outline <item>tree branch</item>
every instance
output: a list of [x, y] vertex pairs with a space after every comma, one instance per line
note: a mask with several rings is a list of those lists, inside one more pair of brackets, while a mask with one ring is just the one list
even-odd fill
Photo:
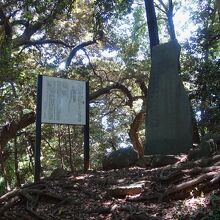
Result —
[[167, 7], [162, 0], [158, 0], [159, 2], [167, 13], [168, 9]]
[[137, 114], [136, 114], [134, 119], [130, 126], [129, 132], [128, 133], [134, 148], [135, 149], [137, 150], [140, 156], [143, 156], [144, 154], [144, 147], [141, 140], [140, 141], [139, 132], [138, 134], [141, 125], [143, 122], [145, 117], [145, 113], [141, 111]]
[[1, 127], [0, 128], [0, 150], [3, 150], [4, 147], [9, 140], [16, 136], [16, 133], [20, 130], [21, 130], [31, 124], [35, 122], [35, 114], [34, 112], [30, 112], [32, 113], [25, 114], [19, 119], [21, 120], [13, 121], [10, 123], [5, 124]]
[[91, 94], [89, 98], [91, 100], [95, 99], [105, 94], [109, 94], [111, 91], [112, 90], [116, 90], [114, 89], [120, 90], [127, 96], [129, 101], [128, 100], [128, 104], [132, 109], [133, 102], [133, 98], [131, 93], [128, 89], [128, 88], [121, 84], [117, 83], [114, 84], [109, 86], [108, 86], [104, 88], [102, 88]]
[[11, 25], [13, 26], [18, 25], [22, 25], [26, 27], [28, 26], [28, 21], [26, 20], [14, 20], [16, 21], [12, 21]]
[[25, 46], [25, 47], [32, 46], [47, 44], [53, 44], [62, 45], [69, 48], [73, 48], [75, 46], [67, 44], [63, 41], [59, 40], [47, 39], [43, 40], [42, 38], [42, 40], [30, 41], [24, 42]]
[[69, 55], [69, 57], [67, 59], [66, 63], [66, 67], [67, 69], [70, 65], [72, 58], [76, 55], [77, 51], [78, 51], [84, 48], [85, 47], [96, 43], [96, 40], [91, 40], [93, 41], [89, 41], [81, 43], [73, 48]]
[[[33, 35], [49, 22], [49, 20], [54, 19], [58, 16], [56, 15], [59, 14], [61, 9], [60, 7], [63, 3], [63, 1], [61, 0], [59, 0], [54, 6], [50, 13], [50, 14], [45, 15], [44, 17], [40, 19], [36, 22], [30, 23], [29, 21], [25, 22], [20, 20], [16, 21], [14, 21], [15, 25], [16, 23], [17, 22], [24, 25], [25, 27], [25, 29], [22, 35], [18, 37], [13, 40], [13, 47], [17, 47], [25, 45], [26, 43], [30, 41], [32, 35]], [[63, 6], [62, 7], [63, 9]]]
[[161, 11], [166, 14], [166, 11], [160, 7], [157, 3], [155, 3], [155, 7]]
[[38, 22], [34, 24], [33, 25], [28, 23], [24, 26], [26, 27], [22, 35], [18, 37], [13, 40], [13, 46], [14, 48], [25, 45], [26, 43], [30, 41], [31, 36], [37, 32], [37, 31], [41, 29], [41, 27], [46, 23], [44, 21]]

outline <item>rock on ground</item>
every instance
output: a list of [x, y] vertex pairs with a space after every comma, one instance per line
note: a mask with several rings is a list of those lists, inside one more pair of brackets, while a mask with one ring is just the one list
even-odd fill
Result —
[[115, 169], [119, 169], [129, 167], [133, 165], [138, 161], [139, 157], [139, 155], [137, 151], [130, 147], [126, 147], [128, 148], [121, 148], [108, 154], [104, 156], [103, 161], [103, 169], [106, 170]]

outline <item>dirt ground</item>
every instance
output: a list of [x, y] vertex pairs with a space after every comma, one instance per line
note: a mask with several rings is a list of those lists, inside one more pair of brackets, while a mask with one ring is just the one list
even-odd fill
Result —
[[[86, 173], [65, 173], [65, 175], [55, 176], [46, 179], [42, 179], [38, 184], [30, 184], [5, 195], [0, 200], [0, 219], [32, 220], [39, 219], [45, 220], [72, 219], [83, 219], [87, 220], [100, 219], [109, 219], [117, 220], [121, 219], [132, 220], [142, 220], [149, 219], [153, 220], [198, 219], [216, 219], [220, 214], [215, 211], [220, 209], [220, 194], [218, 186], [213, 189], [209, 192], [198, 191], [197, 187], [180, 191], [171, 195], [162, 197], [157, 195], [162, 195], [179, 180], [165, 181], [161, 181], [159, 177], [162, 168], [154, 168], [150, 169], [135, 167], [117, 170], [103, 171], [89, 171]], [[190, 177], [186, 175], [186, 181]]]

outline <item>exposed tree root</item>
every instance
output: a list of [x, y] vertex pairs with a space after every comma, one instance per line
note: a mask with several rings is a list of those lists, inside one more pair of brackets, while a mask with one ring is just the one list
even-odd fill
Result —
[[[122, 213], [123, 215], [132, 214], [133, 211], [129, 209], [131, 202], [140, 202], [145, 205], [150, 202], [157, 203], [166, 200], [176, 200], [189, 198], [191, 196], [200, 196], [202, 191], [205, 194], [212, 191], [218, 187], [220, 183], [220, 155], [216, 155], [212, 157], [195, 161], [179, 161], [175, 164], [152, 169], [139, 168], [135, 167], [122, 172], [122, 170], [107, 172], [99, 172], [90, 179], [80, 179], [80, 183], [77, 179], [61, 179], [60, 181], [46, 180], [38, 184], [32, 184], [24, 186], [20, 189], [16, 189], [0, 197], [0, 216], [4, 219], [28, 219], [26, 220], [62, 219], [63, 216], [73, 212], [75, 213], [80, 212], [79, 217], [83, 213], [87, 216], [108, 215], [112, 217]], [[118, 177], [117, 187], [120, 188], [127, 184], [134, 185], [134, 181], [141, 181], [143, 184], [138, 194], [134, 193], [129, 193], [126, 189], [124, 195], [129, 205], [128, 207], [121, 206], [118, 199], [118, 204], [114, 204], [115, 199], [110, 203], [112, 196], [109, 197], [106, 184], [110, 189]], [[69, 186], [67, 192], [60, 195], [57, 192], [57, 188], [61, 194], [66, 189], [65, 186]], [[98, 192], [102, 192], [101, 197], [97, 196], [97, 187], [101, 187]], [[88, 192], [88, 186], [94, 186], [89, 194]], [[101, 177], [105, 184], [99, 184]], [[97, 199], [99, 207], [94, 203]], [[131, 174], [123, 174], [129, 171]], [[64, 198], [64, 194], [69, 196]], [[126, 181], [129, 179], [128, 183], [122, 181]], [[138, 204], [133, 204], [131, 206], [135, 206]], [[83, 187], [79, 187], [82, 183]], [[120, 177], [123, 175], [126, 177]], [[87, 207], [87, 201], [89, 205]], [[84, 181], [86, 181], [83, 186]]]
[[2, 216], [4, 212], [5, 212], [15, 205], [17, 204], [17, 202], [21, 199], [17, 196], [15, 196], [13, 197], [0, 208], [0, 216]]
[[35, 211], [31, 208], [30, 207], [26, 207], [26, 209], [31, 215], [40, 220], [45, 220], [49, 219], [45, 216], [45, 217], [40, 215]]
[[159, 197], [159, 199], [160, 201], [164, 199], [166, 197], [171, 195], [171, 194], [179, 192], [186, 189], [191, 189], [197, 185], [201, 183], [204, 183], [204, 181], [208, 182], [211, 178], [210, 184], [211, 183], [213, 179], [214, 180], [217, 175], [219, 175], [219, 171], [215, 171], [217, 172], [211, 172], [203, 174], [199, 176], [198, 177], [183, 183], [176, 185], [169, 189]]
[[86, 212], [89, 214], [94, 213], [103, 214], [107, 214], [111, 213], [111, 207], [100, 207], [92, 209]]
[[64, 199], [60, 196], [56, 194], [50, 192], [46, 190], [46, 188], [45, 184], [32, 184], [27, 186], [26, 186], [21, 189], [17, 189], [7, 193], [1, 197], [0, 198], [0, 215], [7, 215], [7, 211], [14, 206], [20, 201], [21, 201], [26, 204], [25, 209], [28, 213], [36, 219], [44, 220], [49, 219], [47, 215], [43, 216], [38, 214], [37, 209], [38, 206], [41, 199], [42, 201], [44, 198], [47, 202], [50, 201], [53, 203], [58, 203], [56, 202], [62, 203], [63, 199], [66, 203], [66, 198]]
[[139, 197], [131, 198], [127, 198], [128, 201], [138, 202], [145, 201], [153, 200], [158, 199], [156, 200], [160, 201], [171, 198], [173, 199], [181, 197], [181, 199], [186, 199], [195, 188], [201, 191], [206, 190], [210, 191], [215, 188], [216, 184], [220, 184], [220, 155], [215, 155], [215, 156], [194, 161], [189, 161], [182, 163], [178, 163], [164, 167], [160, 169], [160, 173], [158, 175], [158, 183], [166, 184], [171, 186], [165, 192], [161, 192], [152, 194], [153, 193], [147, 193], [147, 188]]
[[191, 169], [183, 170], [182, 171], [179, 167], [177, 170], [171, 170], [170, 172], [167, 170], [162, 170], [159, 177], [161, 181], [167, 181], [172, 179], [175, 178], [175, 179], [181, 176], [189, 174], [187, 175], [196, 175], [201, 173], [205, 173], [215, 171], [220, 171], [220, 166], [213, 166], [209, 167], [195, 167]]
[[134, 202], [140, 202], [149, 201], [153, 201], [158, 200], [158, 199], [160, 195], [159, 193], [155, 193], [151, 194], [153, 193], [147, 193], [146, 192], [142, 193], [139, 197], [130, 197], [126, 198], [127, 201]]
[[20, 190], [21, 189], [15, 189], [7, 193], [0, 197], [0, 204], [10, 199], [11, 198], [12, 198], [19, 194]]
[[219, 171], [218, 175], [216, 175], [211, 181], [210, 180], [211, 184], [215, 184], [219, 182], [220, 182], [220, 173]]

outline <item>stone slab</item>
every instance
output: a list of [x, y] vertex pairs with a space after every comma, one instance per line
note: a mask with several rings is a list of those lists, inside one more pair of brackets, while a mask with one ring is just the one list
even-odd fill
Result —
[[174, 154], [186, 153], [192, 145], [192, 122], [189, 99], [182, 82], [179, 72], [179, 63], [180, 47], [176, 40], [168, 43], [155, 46], [152, 51], [152, 63], [151, 74], [149, 84], [147, 107], [146, 134], [145, 154]]
[[144, 181], [139, 181], [141, 182], [138, 182], [122, 186], [117, 186], [111, 187], [108, 191], [108, 195], [116, 197], [123, 197], [129, 195], [134, 195], [142, 193], [144, 191], [144, 187], [145, 183]]

